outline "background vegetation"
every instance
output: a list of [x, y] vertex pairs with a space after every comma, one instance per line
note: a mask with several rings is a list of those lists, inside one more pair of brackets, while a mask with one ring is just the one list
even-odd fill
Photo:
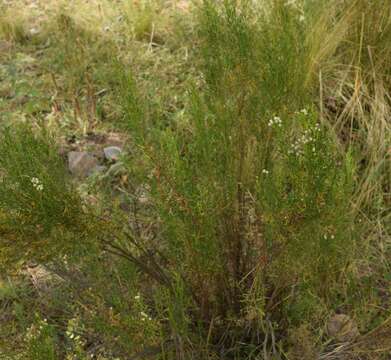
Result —
[[[0, 359], [89, 359], [387, 359], [391, 357], [390, 327], [391, 135], [390, 126], [391, 4], [386, 0], [330, 0], [118, 1], [52, 1], [0, 1], [0, 184]], [[71, 151], [84, 151], [99, 158], [104, 146], [121, 143], [120, 159], [102, 160], [104, 165], [88, 177], [71, 176], [67, 162]]]

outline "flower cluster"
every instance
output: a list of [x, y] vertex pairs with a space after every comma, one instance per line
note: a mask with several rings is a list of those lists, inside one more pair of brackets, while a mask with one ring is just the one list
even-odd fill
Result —
[[36, 177], [32, 177], [31, 180], [31, 182], [34, 188], [38, 191], [42, 192], [44, 187], [43, 186], [42, 182], [37, 178]]
[[288, 152], [289, 154], [293, 154], [297, 156], [305, 154], [304, 153], [304, 149], [307, 144], [311, 145], [312, 154], [316, 152], [315, 141], [315, 134], [316, 132], [320, 132], [320, 125], [317, 123], [314, 128], [304, 130], [303, 134], [297, 139], [293, 142], [291, 149]]
[[[311, 135], [308, 130], [305, 130], [303, 135], [296, 140], [292, 145], [292, 149], [287, 152], [290, 154], [295, 154], [296, 156], [303, 155], [304, 153], [304, 146], [314, 141], [313, 137]], [[314, 153], [315, 151], [315, 147], [313, 145], [312, 149]]]
[[273, 118], [269, 120], [268, 125], [270, 127], [271, 127], [275, 125], [279, 127], [283, 126], [282, 125], [282, 121], [280, 117], [276, 116], [273, 117]]

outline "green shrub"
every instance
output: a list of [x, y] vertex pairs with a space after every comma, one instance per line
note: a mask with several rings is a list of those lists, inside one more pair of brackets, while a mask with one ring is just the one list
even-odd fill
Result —
[[[32, 127], [24, 124], [3, 129], [1, 135], [0, 150], [2, 154], [0, 161], [1, 182], [0, 193], [1, 225], [2, 258], [11, 263], [16, 258], [21, 259], [28, 254], [32, 256], [36, 255], [44, 257], [57, 251], [62, 247], [68, 246], [67, 242], [72, 233], [79, 232], [80, 239], [83, 235], [84, 222], [80, 200], [68, 179], [68, 175], [65, 167], [50, 136], [44, 131], [33, 131]], [[55, 238], [62, 241], [56, 242]]]
[[[235, 356], [256, 357], [263, 345], [268, 347], [268, 335], [292, 321], [299, 326], [314, 315], [305, 310], [302, 315], [290, 318], [289, 309], [303, 307], [309, 292], [329, 306], [338, 282], [355, 254], [354, 214], [350, 210], [354, 168], [351, 156], [341, 154], [332, 132], [324, 125], [316, 109], [307, 104], [311, 94], [311, 83], [306, 72], [311, 51], [306, 47], [304, 28], [297, 11], [277, 2], [265, 11], [256, 11], [246, 3], [239, 6], [235, 1], [226, 1], [221, 6], [205, 0], [200, 16], [200, 31], [204, 81], [202, 92], [192, 91], [190, 95], [192, 106], [189, 113], [190, 123], [182, 128], [155, 130], [139, 138], [153, 174], [150, 184], [157, 217], [162, 225], [162, 250], [167, 261], [171, 289], [165, 305], [170, 316], [170, 326], [177, 338], [177, 352], [182, 353], [190, 336], [189, 323], [200, 323], [201, 338], [234, 349]], [[145, 120], [137, 111], [128, 115], [134, 129], [146, 129]], [[129, 101], [128, 111], [137, 109], [133, 95]]]
[[[389, 35], [389, 2], [379, 1], [377, 7], [364, 1], [267, 1], [205, 0], [199, 8], [197, 32], [189, 43], [197, 45], [189, 53], [181, 49], [184, 33], [177, 37], [164, 26], [166, 19], [162, 7], [148, 1], [136, 4], [107, 31], [68, 10], [56, 18], [50, 38], [55, 44], [47, 58], [50, 70], [61, 76], [54, 85], [73, 105], [75, 118], [83, 117], [85, 133], [98, 114], [100, 90], [115, 88], [112, 118], [117, 118], [119, 104], [132, 140], [132, 151], [121, 159], [121, 185], [117, 181], [112, 167], [108, 194], [93, 211], [82, 204], [57, 153], [54, 139], [46, 132], [24, 125], [4, 129], [0, 136], [0, 256], [7, 269], [28, 257], [48, 261], [66, 279], [58, 288], [33, 301], [34, 289], [19, 298], [5, 288], [2, 301], [13, 302], [16, 321], [24, 328], [31, 323], [32, 307], [43, 317], [49, 313], [50, 324], [32, 324], [33, 336], [27, 343], [28, 358], [55, 358], [56, 354], [85, 359], [94, 351], [105, 358], [161, 354], [165, 359], [226, 359], [317, 358], [323, 341], [324, 358], [346, 349], [330, 342], [323, 329], [326, 318], [334, 311], [360, 317], [360, 329], [376, 329], [368, 334], [387, 334], [387, 315], [384, 302], [388, 281], [388, 247], [378, 241], [382, 263], [359, 269], [361, 261], [367, 263], [368, 243], [355, 220], [365, 202], [377, 224], [368, 226], [371, 237], [384, 239], [387, 233], [388, 145], [387, 39]], [[120, 212], [111, 197], [118, 189], [126, 198], [130, 211]], [[111, 42], [103, 34], [113, 34], [117, 26], [130, 32]], [[369, 336], [362, 336], [359, 346], [370, 353]], [[128, 157], [128, 174], [123, 174], [122, 162]], [[147, 200], [139, 200], [139, 188], [145, 190]], [[90, 190], [102, 191], [98, 180]], [[357, 153], [364, 161], [356, 168]], [[188, 87], [188, 77], [195, 76], [194, 83]], [[57, 256], [68, 252], [67, 262]]]

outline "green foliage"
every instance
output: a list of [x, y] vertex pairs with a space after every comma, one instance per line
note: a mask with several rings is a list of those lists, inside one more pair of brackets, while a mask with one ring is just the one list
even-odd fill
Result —
[[[202, 11], [200, 28], [205, 82], [202, 94], [192, 93], [189, 126], [174, 131], [170, 128], [153, 132], [144, 148], [154, 175], [150, 182], [158, 216], [163, 225], [164, 254], [169, 260], [172, 279], [181, 277], [186, 291], [179, 285], [181, 296], [175, 291], [167, 302], [167, 309], [174, 303], [183, 311], [183, 304], [207, 325], [215, 318], [221, 319], [220, 327], [215, 325], [213, 334], [218, 342], [228, 324], [236, 324], [255, 309], [257, 325], [252, 329], [256, 332], [263, 328], [266, 314], [282, 324], [289, 319], [280, 318], [284, 306], [302, 302], [300, 291], [285, 304], [283, 300], [297, 286], [313, 293], [330, 305], [334, 285], [343, 274], [355, 253], [354, 215], [350, 210], [354, 169], [349, 155], [340, 154], [332, 132], [323, 126], [316, 110], [300, 110], [311, 93], [302, 85], [307, 80], [305, 72], [308, 57], [301, 25], [294, 12], [281, 5], [271, 7], [266, 21], [262, 12], [251, 12], [247, 5], [238, 6], [234, 1], [226, 1], [222, 7], [207, 1]], [[236, 342], [241, 332], [234, 330], [225, 340]], [[172, 327], [180, 327], [182, 316]], [[183, 294], [187, 294], [189, 300], [183, 301]], [[297, 322], [306, 321], [306, 315]]]
[[267, 163], [267, 173], [260, 177], [258, 187], [263, 201], [260, 206], [263, 216], [267, 242], [270, 246], [279, 248], [284, 261], [278, 261], [278, 268], [282, 271], [281, 278], [286, 278], [283, 273], [288, 273], [292, 278], [301, 277], [307, 281], [316, 281], [317, 292], [322, 293], [325, 286], [330, 291], [333, 285], [355, 254], [354, 214], [350, 210], [353, 191], [353, 180], [354, 170], [349, 154], [339, 155], [330, 132], [318, 123], [317, 114], [304, 109], [299, 113], [284, 119], [276, 123], [276, 118], [271, 120], [271, 133], [278, 138], [277, 152]]
[[53, 55], [55, 56], [49, 59], [48, 66], [57, 73], [67, 72], [66, 78], [68, 83], [66, 85], [69, 91], [74, 91], [75, 95], [81, 93], [82, 87], [88, 85], [92, 85], [93, 80], [103, 77], [105, 73], [103, 64], [111, 59], [113, 52], [113, 43], [103, 38], [99, 38], [97, 35], [82, 27], [65, 11], [58, 14], [50, 29], [47, 30], [54, 41], [57, 50]]
[[200, 19], [200, 31], [205, 79], [209, 86], [209, 90], [214, 92], [216, 97], [223, 101], [230, 99], [238, 106], [242, 106], [241, 112], [244, 117], [261, 113], [279, 111], [282, 106], [295, 109], [298, 104], [304, 104], [308, 96], [306, 84], [309, 55], [306, 43], [306, 35], [304, 26], [299, 20], [299, 14], [281, 1], [271, 2], [260, 5], [255, 5], [246, 0], [239, 6], [233, 1], [225, 1], [221, 7], [210, 1], [206, 1]]
[[23, 23], [23, 19], [17, 14], [13, 14], [0, 6], [2, 13], [0, 17], [0, 39], [17, 43], [25, 43], [29, 37]]
[[44, 257], [46, 252], [51, 253], [51, 245], [40, 249], [37, 247], [47, 244], [48, 237], [63, 237], [63, 243], [55, 244], [54, 248], [61, 247], [73, 231], [83, 231], [83, 222], [81, 204], [79, 199], [68, 179], [65, 167], [50, 136], [43, 130], [33, 131], [31, 126], [22, 124], [3, 129], [1, 136], [0, 150], [3, 155], [0, 160], [1, 181], [0, 196], [2, 243], [2, 251], [15, 255], [19, 259], [29, 252], [35, 253], [41, 251]]
[[36, 322], [28, 331], [28, 355], [29, 359], [34, 360], [38, 360], [43, 358], [49, 360], [54, 360], [58, 359], [55, 349], [55, 335], [54, 328], [48, 324], [46, 319], [43, 319]]
[[[11, 62], [0, 69], [13, 86], [4, 86], [4, 107], [15, 91], [11, 118], [27, 118], [33, 125], [9, 123], [0, 133], [0, 263], [5, 270], [17, 269], [17, 283], [0, 287], [0, 304], [5, 315], [0, 316], [0, 352], [17, 349], [28, 359], [106, 359], [155, 357], [165, 359], [307, 359], [343, 355], [348, 348], [333, 343], [323, 326], [331, 312], [341, 312], [358, 319], [361, 332], [370, 331], [356, 344], [358, 353], [376, 354], [387, 347], [389, 309], [386, 304], [390, 289], [387, 211], [389, 132], [388, 69], [389, 3], [363, 1], [206, 0], [196, 9], [197, 22], [194, 30], [190, 15], [172, 10], [183, 5], [149, 0], [132, 3], [100, 1], [98, 6], [77, 0], [56, 10], [56, 15], [30, 43], [23, 23], [7, 15], [0, 18], [0, 35], [23, 52], [33, 51], [33, 56], [16, 55], [27, 61]], [[53, 135], [75, 135], [72, 148], [102, 147], [97, 135], [115, 127], [127, 130], [130, 143], [120, 160], [103, 175], [88, 179], [83, 185], [69, 178]], [[52, 112], [17, 105], [37, 87], [46, 96]], [[40, 284], [33, 272], [19, 269], [21, 261], [35, 259], [49, 268], [49, 276]], [[43, 75], [41, 81], [29, 81], [24, 74]], [[10, 345], [2, 339], [7, 333], [14, 335]]]

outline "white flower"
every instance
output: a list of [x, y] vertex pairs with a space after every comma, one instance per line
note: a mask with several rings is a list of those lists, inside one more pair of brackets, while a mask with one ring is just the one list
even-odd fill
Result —
[[263, 169], [262, 172], [262, 173], [267, 175], [268, 173], [269, 175], [269, 171], [267, 169]]
[[305, 17], [302, 13], [299, 17], [299, 21], [301, 22], [304, 22], [305, 21]]
[[276, 125], [280, 127], [282, 126], [282, 121], [280, 117], [276, 116], [273, 117], [273, 118], [269, 120], [268, 125], [270, 127], [274, 125]]
[[139, 300], [140, 299], [140, 295], [136, 295], [134, 298], [134, 299]]
[[31, 180], [30, 180], [34, 188], [38, 191], [42, 192], [44, 187], [43, 186], [43, 185], [39, 179], [35, 177], [32, 177]]

